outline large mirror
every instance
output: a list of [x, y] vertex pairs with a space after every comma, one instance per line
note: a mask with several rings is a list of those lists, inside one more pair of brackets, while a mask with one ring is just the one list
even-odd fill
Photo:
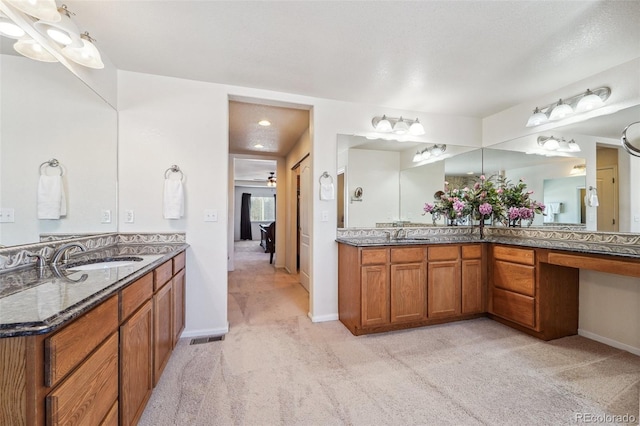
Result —
[[[11, 40], [3, 38], [0, 52], [0, 245], [9, 246], [37, 242], [43, 234], [91, 234], [117, 231], [117, 112], [61, 64], [38, 62], [13, 53]], [[57, 201], [56, 179], [41, 178], [41, 175], [60, 176], [66, 202], [60, 204], [61, 212], [54, 206], [53, 216], [59, 215], [59, 219], [43, 219], [43, 210], [50, 209], [51, 193]], [[54, 159], [58, 161], [58, 167], [48, 163]]]
[[[547, 205], [547, 215], [537, 215], [531, 226], [570, 226], [577, 229], [613, 232], [640, 232], [640, 195], [631, 186], [631, 177], [640, 174], [638, 161], [621, 148], [620, 139], [622, 130], [629, 124], [640, 119], [640, 106], [633, 106], [614, 113], [544, 132], [508, 141], [482, 149], [447, 145], [447, 151], [439, 158], [414, 164], [413, 156], [428, 145], [395, 141], [369, 140], [363, 137], [338, 135], [338, 176], [344, 198], [338, 202], [338, 227], [373, 227], [377, 224], [409, 223], [433, 224], [430, 215], [422, 215], [423, 204], [433, 200], [433, 194], [441, 189], [446, 179], [454, 187], [464, 187], [477, 178], [480, 173], [490, 176], [501, 176], [515, 183], [522, 178], [533, 193], [532, 198]], [[544, 143], [552, 136], [559, 141], [560, 149], [548, 149]], [[359, 187], [361, 195], [357, 198], [354, 193]]]
[[413, 161], [416, 154], [434, 146], [427, 144], [378, 139], [372, 140], [359, 136], [338, 135], [338, 182], [345, 189], [339, 190], [338, 213], [338, 227], [347, 227], [351, 228], [385, 226], [399, 223], [429, 225], [433, 224], [431, 216], [422, 214], [425, 202], [431, 202], [436, 191], [442, 190], [446, 179], [455, 179], [461, 186], [463, 180], [477, 177], [482, 171], [482, 151], [478, 148], [448, 145], [432, 150], [430, 157], [419, 161]]

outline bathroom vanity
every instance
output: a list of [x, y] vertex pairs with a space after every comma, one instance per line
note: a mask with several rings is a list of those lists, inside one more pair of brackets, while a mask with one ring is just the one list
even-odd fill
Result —
[[[574, 231], [517, 230], [496, 228], [487, 230], [487, 238], [481, 241], [472, 229], [448, 229], [443, 230], [427, 230], [419, 231], [421, 239], [388, 239], [381, 230], [361, 231], [367, 237], [357, 236], [357, 230], [338, 238], [339, 320], [355, 335], [403, 329], [486, 316], [544, 340], [550, 340], [578, 333], [579, 269], [585, 269], [640, 278], [640, 251], [636, 235], [594, 233]], [[447, 231], [450, 235], [438, 235]]]
[[6, 281], [10, 275], [22, 281], [22, 287], [0, 299], [9, 302], [6, 306], [23, 306], [22, 312], [0, 311], [0, 424], [24, 425], [86, 424], [101, 425], [136, 424], [185, 326], [185, 251], [188, 245], [183, 244], [117, 245], [102, 251], [112, 256], [133, 256], [144, 259], [137, 265], [74, 271], [69, 270], [60, 277], [44, 276], [31, 281], [23, 276], [33, 271], [3, 274]]

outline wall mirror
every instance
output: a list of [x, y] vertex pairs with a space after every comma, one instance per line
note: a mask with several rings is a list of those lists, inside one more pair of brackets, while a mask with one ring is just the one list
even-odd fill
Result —
[[[0, 48], [0, 186], [0, 246], [10, 246], [38, 242], [42, 234], [56, 233], [65, 234], [92, 234], [117, 231], [117, 111], [106, 102], [61, 64], [34, 61], [14, 53], [11, 40], [3, 38]], [[38, 184], [41, 173], [52, 174], [64, 173], [62, 179], [66, 200], [66, 215], [58, 219], [37, 219]], [[51, 159], [59, 160], [59, 167], [40, 166]]]
[[[631, 186], [631, 178], [637, 171], [638, 164], [621, 146], [620, 140], [623, 129], [632, 122], [640, 119], [640, 106], [630, 106], [612, 114], [598, 117], [559, 128], [501, 143], [484, 150], [484, 174], [504, 173], [509, 179], [516, 180], [523, 176], [529, 189], [534, 190], [533, 198], [552, 206], [553, 216], [538, 216], [532, 225], [546, 226], [556, 224], [581, 225], [588, 230], [612, 232], [630, 232], [634, 230], [633, 224], [637, 215], [634, 211], [640, 204], [640, 194]], [[568, 141], [573, 139], [580, 147], [580, 152], [546, 152], [537, 139], [550, 136]], [[585, 205], [585, 196], [590, 196], [589, 187], [597, 195], [599, 206]]]
[[[445, 180], [452, 176], [457, 176], [461, 179], [478, 176], [482, 169], [482, 151], [474, 147], [466, 147], [447, 144], [444, 152], [439, 152], [425, 160], [414, 162], [415, 152], [421, 152], [434, 145], [420, 143], [378, 139], [373, 141], [361, 136], [338, 135], [337, 147], [338, 153], [338, 181], [343, 183], [343, 189], [338, 194], [338, 226], [352, 228], [394, 224], [400, 222], [433, 225], [430, 215], [422, 216], [424, 203], [432, 201], [434, 193], [443, 188]], [[356, 190], [361, 187], [361, 196], [357, 197]]]

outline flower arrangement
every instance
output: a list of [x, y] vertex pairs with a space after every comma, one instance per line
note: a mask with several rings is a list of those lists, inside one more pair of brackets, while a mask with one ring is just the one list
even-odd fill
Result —
[[444, 191], [439, 191], [439, 195], [434, 203], [425, 203], [423, 215], [431, 212], [434, 222], [441, 217], [447, 218], [449, 224], [463, 223], [469, 217], [480, 221], [481, 233], [485, 220], [492, 218], [510, 226], [519, 226], [522, 220], [533, 220], [535, 214], [543, 214], [545, 205], [530, 198], [534, 191], [527, 191], [523, 178], [514, 184], [504, 178], [498, 178], [496, 183], [492, 177], [487, 178], [482, 174], [472, 188], [450, 189], [449, 183], [445, 182]]
[[532, 221], [536, 214], [544, 214], [545, 205], [530, 198], [534, 191], [527, 191], [523, 178], [519, 179], [517, 183], [512, 183], [508, 180], [501, 178], [500, 182], [500, 186], [498, 190], [501, 203], [504, 206], [505, 212], [502, 219], [510, 226], [516, 226], [520, 224], [522, 220], [527, 220]]
[[472, 211], [472, 207], [468, 202], [468, 188], [458, 189], [459, 188], [449, 189], [449, 183], [445, 181], [444, 190], [436, 192], [436, 201], [433, 203], [425, 203], [423, 214], [431, 213], [433, 218], [434, 223], [441, 217], [446, 218], [448, 224], [457, 224], [463, 222]]

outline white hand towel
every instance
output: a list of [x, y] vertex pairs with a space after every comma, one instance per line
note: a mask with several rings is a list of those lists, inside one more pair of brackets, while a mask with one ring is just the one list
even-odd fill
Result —
[[332, 182], [328, 182], [326, 183], [321, 183], [320, 188], [320, 200], [332, 200], [335, 198], [334, 193], [334, 186]]
[[595, 191], [592, 191], [590, 196], [589, 199], [589, 206], [593, 207], [597, 207], [599, 206], [599, 202], [597, 194]]
[[57, 176], [41, 175], [38, 183], [37, 200], [37, 213], [38, 219], [60, 219], [60, 217], [66, 215], [66, 197], [65, 197], [63, 184], [61, 176]]
[[163, 211], [165, 219], [180, 219], [184, 214], [184, 192], [181, 180], [171, 179], [165, 179], [164, 188], [164, 200]]

